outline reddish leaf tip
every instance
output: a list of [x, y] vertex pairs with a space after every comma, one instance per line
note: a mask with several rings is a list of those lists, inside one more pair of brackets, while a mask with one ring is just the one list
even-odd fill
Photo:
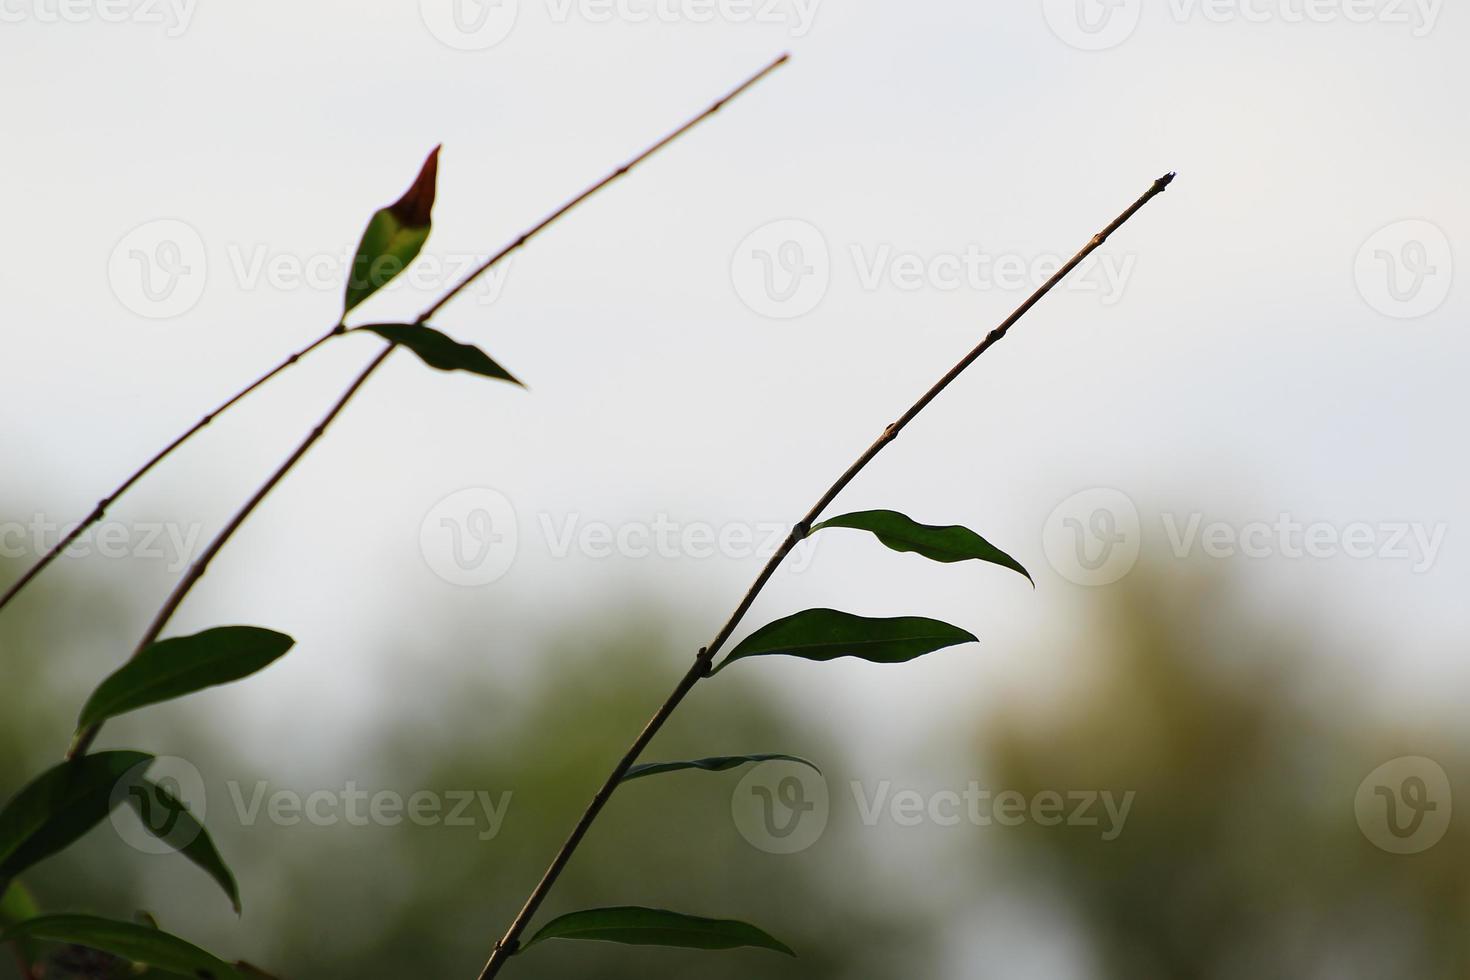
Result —
[[430, 225], [432, 208], [435, 201], [439, 153], [442, 148], [441, 143], [430, 152], [413, 184], [397, 202], [387, 208], [405, 227], [423, 228]]

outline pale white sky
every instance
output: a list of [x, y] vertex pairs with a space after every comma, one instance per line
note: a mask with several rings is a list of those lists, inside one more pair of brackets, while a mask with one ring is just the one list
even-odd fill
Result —
[[[0, 237], [0, 298], [7, 365], [0, 446], [7, 513], [67, 521], [202, 411], [334, 321], [341, 293], [331, 274], [373, 210], [398, 196], [431, 146], [445, 144], [431, 257], [451, 263], [491, 250], [784, 49], [791, 65], [519, 254], [494, 295], [458, 300], [437, 324], [493, 353], [532, 390], [433, 373], [401, 354], [372, 382], [330, 435], [248, 525], [181, 612], [176, 630], [251, 621], [294, 633], [302, 652], [218, 702], [262, 719], [316, 702], [346, 660], [362, 666], [339, 697], [386, 698], [369, 639], [421, 636], [428, 611], [470, 617], [487, 639], [471, 657], [528, 663], [546, 632], [631, 590], [688, 609], [692, 655], [759, 567], [752, 557], [556, 556], [566, 528], [790, 522], [910, 401], [1024, 297], [1030, 286], [953, 278], [969, 254], [1005, 264], [1072, 252], [1167, 169], [1181, 179], [1108, 246], [1087, 290], [1059, 291], [930, 410], [839, 502], [838, 511], [890, 506], [932, 523], [968, 523], [1029, 566], [1040, 588], [990, 568], [933, 567], [850, 534], [824, 540], [810, 569], [777, 579], [748, 625], [810, 605], [947, 618], [980, 634], [986, 645], [891, 673], [857, 665], [779, 668], [786, 695], [875, 708], [901, 690], [919, 703], [958, 704], [997, 676], [1054, 669], [1095, 593], [1042, 532], [1096, 516], [1053, 508], [1090, 488], [1115, 488], [1137, 507], [1143, 552], [1172, 562], [1170, 535], [1222, 523], [1212, 554], [1194, 537], [1190, 560], [1252, 576], [1266, 610], [1298, 616], [1354, 671], [1409, 699], [1440, 699], [1462, 671], [1470, 468], [1462, 448], [1468, 291], [1458, 270], [1470, 228], [1461, 98], [1470, 80], [1464, 10], [1433, 5], [1319, 5], [1314, 23], [1296, 0], [1205, 7], [1180, 0], [912, 4], [775, 2], [750, 23], [735, 4], [521, 0], [508, 35], [482, 51], [438, 0], [115, 6], [120, 24], [44, 0], [2, 0], [5, 236]], [[333, 345], [219, 424], [115, 510], [122, 522], [174, 519], [214, 529], [317, 418], [377, 344], [355, 337]], [[487, 587], [453, 587], [426, 562], [420, 535], [441, 500], [465, 488], [492, 488], [515, 507], [519, 547], [506, 575]], [[133, 234], [167, 219], [194, 230], [180, 315], [151, 318], [132, 250], [172, 259]], [[1232, 537], [1281, 517], [1322, 527], [1324, 558], [1300, 558], [1271, 535], [1228, 557]], [[780, 320], [750, 292], [785, 271], [791, 240], [818, 274]], [[362, 309], [362, 319], [413, 315], [438, 289], [396, 288]], [[944, 711], [891, 715], [874, 741], [947, 722]], [[459, 22], [500, 31], [507, 11], [468, 6]], [[323, 271], [327, 287], [297, 283], [296, 268]]]

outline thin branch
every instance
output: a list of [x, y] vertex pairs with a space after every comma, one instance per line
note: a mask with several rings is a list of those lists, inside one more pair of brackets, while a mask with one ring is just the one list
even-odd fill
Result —
[[488, 259], [443, 297], [423, 312], [419, 322], [428, 320], [443, 306], [487, 271], [570, 211], [718, 112], [728, 103], [762, 80], [789, 60], [789, 54], [783, 54], [699, 113], [627, 162], [575, 196], [500, 251]]
[[[485, 261], [420, 315], [416, 322], [425, 322], [461, 292], [551, 224], [684, 134], [787, 61], [790, 56], [784, 54], [705, 110], [564, 204]], [[90, 514], [22, 576], [0, 599], [0, 611], [57, 557], [89, 528], [103, 517], [107, 508], [153, 468], [219, 415], [279, 373], [344, 329], [340, 325], [302, 350], [295, 353], [210, 413], [164, 449], [100, 502]]]
[[492, 980], [519, 947], [519, 938], [628, 770], [696, 684], [711, 673], [713, 661], [783, 561], [840, 492], [940, 394], [1106, 240], [1174, 180], [1172, 172], [1154, 182], [1150, 189], [1091, 241], [922, 396], [849, 467], [795, 526], [770, 558], [732, 614], [707, 647], [701, 649], [692, 666], [650, 720], [604, 782], [503, 937], [496, 944], [480, 976], [480, 980]]
[[[396, 349], [397, 344], [388, 344], [360, 373], [323, 419], [218, 534], [198, 560], [193, 563], [159, 611], [132, 655], [136, 656], [157, 640], [185, 598], [206, 572], [209, 564], [255, 509], [301, 459], [369, 378]], [[422, 323], [494, 266], [578, 205], [720, 110], [726, 103], [749, 88], [787, 60], [787, 54], [782, 56], [642, 152], [561, 206], [490, 258], [421, 314], [415, 322]], [[97, 737], [101, 727], [99, 723], [79, 732], [65, 755], [69, 760], [84, 754]]]
[[108, 508], [150, 471], [221, 414], [336, 335], [342, 333], [344, 329], [340, 324], [285, 359], [206, 415], [155, 455], [98, 503], [92, 511], [34, 564], [0, 598], [0, 610], [4, 609], [25, 587], [91, 527], [103, 518]]
[[[131, 656], [135, 657], [156, 641], [187, 595], [207, 571], [209, 564], [254, 510], [317, 441], [371, 375], [387, 358], [395, 347], [387, 346], [382, 349], [375, 358], [356, 378], [320, 422], [235, 515], [203, 553], [191, 566], [165, 602]], [[101, 730], [101, 722], [90, 726], [77, 735], [67, 753], [66, 759], [77, 758], [86, 752]]]

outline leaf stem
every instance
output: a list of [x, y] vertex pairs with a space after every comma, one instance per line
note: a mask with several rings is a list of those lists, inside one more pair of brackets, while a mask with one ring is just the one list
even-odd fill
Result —
[[[135, 657], [157, 640], [186, 597], [206, 572], [208, 565], [261, 502], [305, 455], [370, 377], [399, 345], [390, 341], [362, 371], [319, 423], [235, 515], [191, 566], [161, 608], [131, 656]], [[753, 76], [633, 158], [569, 200], [487, 260], [418, 316], [415, 323], [422, 324], [482, 275], [577, 206], [630, 171], [722, 108], [727, 103], [787, 61], [788, 55], [782, 55]], [[78, 732], [65, 756], [70, 760], [84, 754], [95, 740], [101, 728], [100, 722]]]
[[[550, 225], [703, 121], [789, 59], [789, 55], [784, 54], [702, 112], [565, 203], [486, 260], [421, 314], [415, 322], [424, 323], [471, 284]], [[108, 507], [157, 465], [226, 410], [331, 338], [344, 332], [344, 325], [339, 325], [286, 359], [204, 417], [146, 463], [99, 503], [90, 514], [39, 560], [0, 598], [0, 610], [4, 609], [22, 590], [89, 528], [102, 519]]]
[[99, 502], [93, 510], [35, 563], [0, 598], [0, 610], [4, 609], [25, 587], [91, 527], [103, 518], [110, 506], [155, 467], [224, 412], [336, 335], [342, 333], [344, 328], [340, 324], [289, 356], [199, 420], [150, 459]]
[[924, 394], [895, 422], [833, 483], [782, 542], [708, 646], [700, 650], [692, 665], [614, 768], [592, 800], [502, 938], [496, 944], [478, 980], [492, 980], [519, 947], [519, 938], [628, 770], [696, 684], [711, 673], [714, 658], [729, 639], [776, 570], [841, 491], [938, 396], [1104, 242], [1175, 179], [1173, 172], [1156, 180], [1152, 187], [1096, 236]]

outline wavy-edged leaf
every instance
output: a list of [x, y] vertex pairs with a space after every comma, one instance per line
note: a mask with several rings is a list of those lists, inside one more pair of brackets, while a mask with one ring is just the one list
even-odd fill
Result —
[[543, 941], [557, 939], [604, 941], [635, 945], [648, 945], [702, 949], [725, 949], [741, 947], [765, 948], [792, 956], [796, 955], [790, 948], [755, 926], [735, 920], [711, 919], [664, 910], [626, 906], [578, 911], [561, 916], [548, 923], [526, 944], [527, 948]]
[[430, 367], [445, 371], [463, 371], [524, 386], [521, 382], [481, 350], [473, 345], [459, 343], [441, 332], [424, 324], [371, 324], [354, 329], [373, 333], [391, 342], [408, 348]]
[[714, 772], [724, 771], [747, 764], [771, 761], [787, 761], [807, 766], [820, 774], [821, 770], [811, 761], [796, 756], [781, 754], [753, 754], [751, 755], [714, 757], [696, 760], [639, 764], [632, 766], [622, 778], [622, 782], [646, 776], [677, 771], [693, 769]]
[[438, 158], [441, 147], [434, 147], [414, 183], [399, 200], [375, 213], [364, 232], [348, 274], [344, 300], [344, 315], [396, 277], [419, 254], [431, 231], [431, 213], [436, 194]]
[[876, 663], [901, 663], [953, 645], [979, 641], [967, 631], [940, 621], [920, 617], [868, 618], [830, 609], [819, 608], [807, 610], [769, 624], [754, 632], [738, 645], [716, 669], [721, 670], [738, 660], [755, 656], [784, 655], [817, 661], [826, 661], [844, 657], [854, 657]]
[[[39, 915], [40, 910], [32, 895], [18, 880], [6, 886], [0, 882], [0, 888], [4, 889], [0, 896], [0, 933], [11, 926]], [[40, 952], [37, 942], [22, 938], [15, 941], [15, 949], [26, 970], [39, 958]]]
[[153, 756], [135, 751], [110, 751], [91, 754], [57, 765], [28, 784], [0, 812], [0, 883], [12, 878], [39, 861], [67, 847], [101, 821], [125, 797], [130, 782], [141, 779]]
[[847, 528], [868, 531], [887, 547], [897, 552], [912, 552], [934, 561], [949, 563], [970, 560], [989, 562], [1018, 572], [1035, 584], [1029, 573], [1019, 562], [987, 541], [973, 530], [959, 525], [933, 526], [921, 524], [901, 513], [890, 510], [873, 510], [844, 515], [824, 521], [812, 527], [811, 534], [825, 528]]
[[145, 964], [153, 970], [204, 980], [238, 980], [240, 974], [226, 962], [176, 936], [148, 926], [85, 915], [64, 914], [36, 917], [10, 927], [0, 937], [0, 942], [24, 939], [79, 945], [114, 955], [134, 963]]
[[80, 730], [129, 711], [244, 678], [275, 662], [295, 644], [292, 637], [259, 627], [233, 626], [213, 628], [190, 636], [166, 639], [152, 644], [102, 682], [84, 706], [77, 725]]
[[187, 805], [158, 783], [144, 779], [128, 790], [128, 801], [147, 830], [204, 871], [226, 892], [237, 915], [241, 913], [241, 904], [237, 883], [205, 828], [190, 812]]

